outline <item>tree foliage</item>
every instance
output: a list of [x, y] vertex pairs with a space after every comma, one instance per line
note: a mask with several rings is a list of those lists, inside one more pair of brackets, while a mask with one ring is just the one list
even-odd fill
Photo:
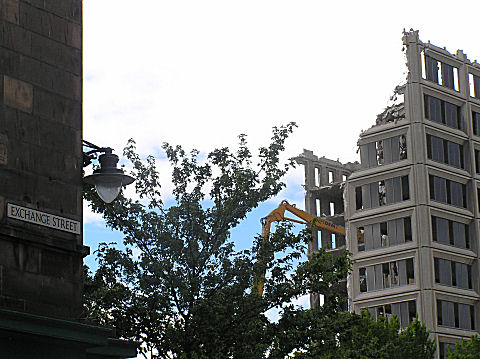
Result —
[[447, 359], [480, 359], [480, 339], [478, 335], [473, 335], [469, 340], [463, 339], [455, 344], [454, 348], [450, 347], [448, 352]]
[[[98, 269], [93, 275], [87, 269], [84, 300], [86, 317], [102, 325], [115, 326], [120, 337], [142, 341], [142, 354], [157, 358], [307, 358], [386, 358], [391, 354], [405, 353], [408, 358], [429, 358], [432, 350], [423, 326], [414, 322], [407, 330], [399, 332], [398, 321], [374, 321], [368, 316], [342, 312], [343, 298], [331, 289], [345, 277], [351, 266], [347, 254], [335, 257], [322, 249], [306, 260], [301, 259], [312, 234], [308, 229], [294, 234], [289, 224], [279, 225], [267, 242], [258, 236], [251, 250], [236, 251], [230, 237], [231, 230], [253, 209], [262, 202], [278, 194], [285, 185], [281, 179], [293, 164], [290, 160], [283, 164], [280, 159], [287, 138], [295, 124], [274, 128], [270, 144], [259, 149], [255, 162], [244, 135], [240, 135], [238, 149], [234, 152], [226, 148], [217, 149], [203, 157], [196, 149], [187, 154], [180, 146], [162, 145], [172, 167], [173, 203], [164, 204], [160, 195], [160, 181], [154, 157], [142, 161], [136, 152], [135, 143], [130, 140], [123, 153], [131, 163], [138, 199], [127, 198], [122, 195], [110, 204], [103, 203], [89, 186], [85, 188], [85, 196], [94, 211], [102, 214], [108, 226], [124, 233], [124, 246], [100, 245], [97, 251]], [[329, 294], [328, 301], [324, 306], [313, 309], [303, 309], [291, 304], [294, 299], [311, 292]], [[266, 271], [264, 296], [259, 296], [253, 288]], [[279, 307], [282, 314], [278, 322], [269, 320], [266, 312]]]

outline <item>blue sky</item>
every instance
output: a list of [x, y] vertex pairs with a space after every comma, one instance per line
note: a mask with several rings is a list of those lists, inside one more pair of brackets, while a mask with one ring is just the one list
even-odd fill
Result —
[[[361, 131], [369, 128], [386, 105], [394, 87], [405, 79], [406, 71], [402, 49], [402, 29], [420, 29], [420, 38], [455, 53], [462, 48], [471, 60], [480, 59], [478, 17], [480, 6], [478, 1], [411, 1], [390, 1], [246, 0], [175, 0], [84, 0], [83, 67], [83, 138], [100, 146], [111, 146], [120, 155], [128, 139], [134, 137], [142, 156], [157, 154], [163, 187], [162, 192], [165, 202], [171, 200], [170, 170], [159, 148], [164, 141], [206, 153], [216, 147], [235, 146], [238, 134], [247, 133], [252, 150], [268, 143], [272, 127], [294, 121], [300, 126], [288, 140], [285, 158], [301, 154], [306, 147], [317, 155], [344, 162], [358, 160], [356, 142]], [[247, 248], [260, 230], [259, 220], [285, 198], [303, 208], [303, 168], [299, 167], [286, 176], [287, 189], [276, 198], [259, 207], [231, 235], [238, 249]], [[107, 229], [99, 216], [93, 214], [84, 205], [84, 243], [94, 251], [99, 242], [121, 241], [121, 235]], [[90, 255], [84, 261], [95, 268], [94, 257]]]

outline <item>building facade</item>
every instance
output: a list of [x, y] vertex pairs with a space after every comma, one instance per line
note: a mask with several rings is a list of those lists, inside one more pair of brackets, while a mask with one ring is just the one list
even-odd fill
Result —
[[345, 193], [345, 217], [347, 229], [347, 249], [353, 253], [354, 267], [348, 280], [349, 308], [357, 313], [367, 308], [374, 317], [397, 315], [403, 328], [418, 315], [437, 342], [438, 357], [445, 358], [446, 346], [464, 337], [469, 337], [480, 330], [479, 285], [480, 273], [478, 264], [480, 237], [479, 227], [480, 163], [480, 65], [470, 61], [460, 49], [455, 55], [432, 44], [420, 42], [417, 31], [404, 32], [403, 40], [407, 57], [408, 75], [406, 84], [396, 88], [397, 97], [404, 99], [389, 107], [378, 117], [375, 125], [362, 133], [358, 142], [361, 156], [361, 168], [348, 177]]
[[[304, 150], [303, 153], [295, 158], [296, 162], [304, 166], [305, 176], [305, 211], [316, 216], [324, 218], [330, 222], [340, 226], [345, 227], [343, 194], [345, 182], [348, 176], [354, 171], [360, 169], [359, 162], [342, 164], [341, 162], [321, 157], [315, 156], [311, 150]], [[346, 248], [346, 241], [344, 236], [334, 234], [326, 230], [313, 231], [314, 240], [309, 244], [307, 256], [321, 248], [327, 249], [335, 255], [343, 252]], [[320, 305], [320, 298], [319, 294], [310, 294], [310, 305], [313, 307]], [[344, 282], [339, 283], [338, 290], [347, 296], [346, 277]]]
[[0, 349], [2, 357], [15, 358], [47, 357], [52, 358], [120, 358], [136, 356], [136, 343], [123, 342], [113, 339], [114, 330], [82, 323], [83, 258], [89, 251], [83, 244], [82, 227], [82, 166], [83, 162], [82, 143], [82, 0], [47, 1], [25, 0], [0, 0]]

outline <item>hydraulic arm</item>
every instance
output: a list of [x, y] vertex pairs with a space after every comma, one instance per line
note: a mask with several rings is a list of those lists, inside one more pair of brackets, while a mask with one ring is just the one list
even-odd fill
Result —
[[[272, 222], [289, 221], [312, 226], [321, 229], [327, 230], [333, 233], [345, 236], [346, 232], [344, 227], [340, 226], [316, 216], [314, 216], [289, 204], [285, 199], [280, 205], [261, 220], [262, 226], [262, 234], [263, 240], [268, 240], [270, 233]], [[257, 291], [259, 295], [263, 295], [265, 272], [257, 284]], [[290, 218], [285, 216], [286, 210], [301, 219]], [[363, 234], [361, 236], [363, 240]]]

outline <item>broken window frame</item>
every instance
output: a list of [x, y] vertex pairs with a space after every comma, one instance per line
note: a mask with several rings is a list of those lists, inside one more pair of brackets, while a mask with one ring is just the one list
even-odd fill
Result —
[[444, 87], [459, 93], [460, 87], [459, 68], [435, 57], [430, 54], [423, 51], [421, 56], [422, 66], [422, 78], [426, 80]]
[[358, 228], [358, 231], [364, 235], [357, 238], [357, 251], [359, 252], [368, 251], [400, 245], [413, 241], [411, 222], [411, 216], [402, 217], [391, 219], [384, 222], [379, 222], [371, 224], [368, 224]]
[[365, 184], [355, 187], [356, 205], [356, 210], [366, 210], [376, 208], [380, 206], [388, 205], [408, 200], [410, 199], [409, 182], [409, 174], [406, 175], [383, 179], [382, 180]]
[[365, 308], [371, 313], [374, 320], [378, 320], [381, 317], [386, 317], [389, 319], [395, 315], [399, 321], [402, 329], [408, 326], [408, 323], [413, 322], [417, 316], [416, 300], [407, 300], [409, 301], [396, 302], [392, 303], [388, 303]]
[[359, 285], [360, 293], [364, 293], [368, 291], [367, 276], [366, 267], [360, 267], [359, 270]]
[[361, 165], [363, 169], [366, 169], [386, 165], [407, 159], [408, 153], [406, 133], [370, 142], [360, 145]]
[[470, 72], [468, 75], [469, 79], [469, 96], [473, 98], [480, 99], [480, 76]]
[[[415, 284], [415, 279], [414, 262], [413, 258], [406, 258], [393, 261], [380, 263], [359, 268], [359, 284], [361, 288], [360, 292], [363, 293], [365, 289], [367, 293], [378, 290], [382, 290], [394, 287], [399, 287], [412, 284]], [[369, 278], [369, 272], [373, 278]]]

